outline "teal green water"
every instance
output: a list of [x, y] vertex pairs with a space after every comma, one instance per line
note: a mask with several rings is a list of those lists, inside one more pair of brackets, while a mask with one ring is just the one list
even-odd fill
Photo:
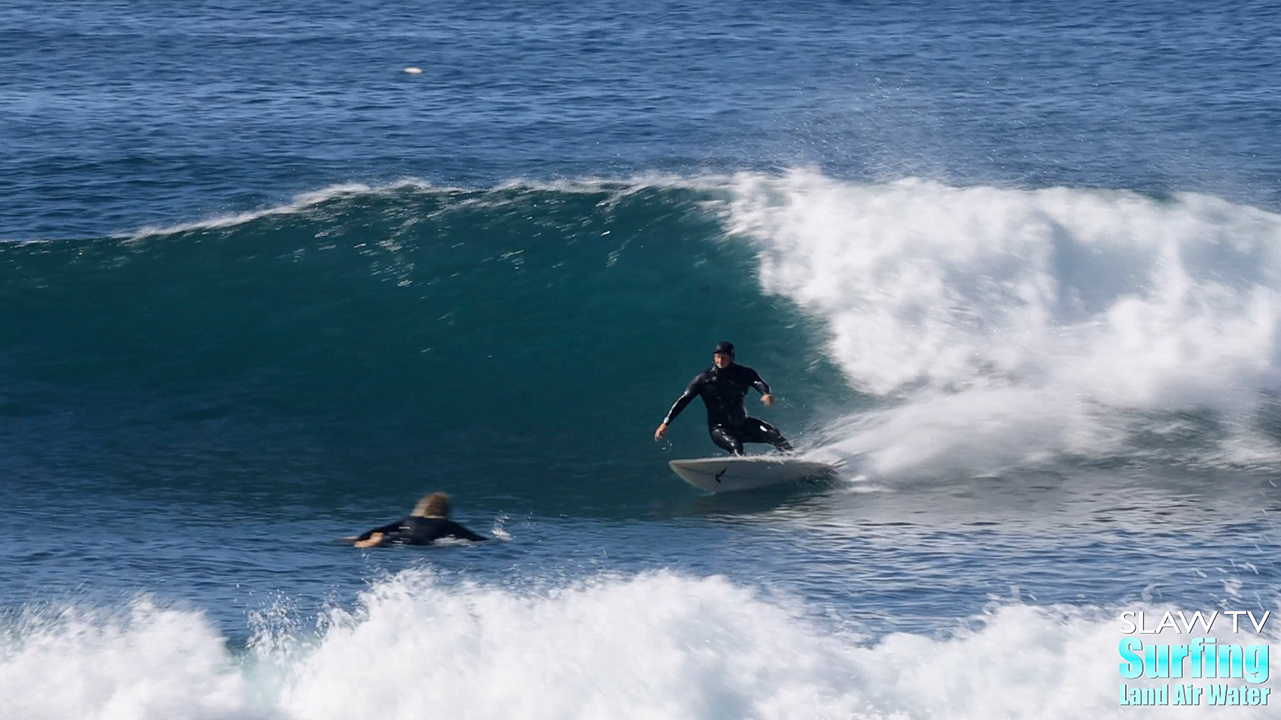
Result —
[[[233, 224], [115, 238], [33, 243], [3, 248], [4, 302], [16, 320], [0, 331], [9, 375], [3, 407], [15, 458], [62, 443], [69, 463], [86, 465], [65, 478], [89, 493], [105, 475], [168, 485], [176, 472], [189, 492], [234, 499], [263, 493], [328, 498], [352, 492], [385, 500], [437, 486], [460, 491], [471, 505], [503, 497], [505, 510], [615, 515], [677, 490], [654, 467], [664, 456], [648, 438], [673, 398], [706, 362], [716, 338], [733, 337], [786, 399], [771, 416], [801, 435], [853, 397], [823, 353], [823, 329], [783, 299], [762, 296], [754, 281], [751, 252], [727, 242], [717, 220], [699, 207], [710, 198], [694, 190], [619, 187], [568, 191], [519, 188], [486, 192], [415, 188], [340, 194], [302, 209]], [[672, 437], [687, 453], [704, 451], [701, 408], [694, 408]]]

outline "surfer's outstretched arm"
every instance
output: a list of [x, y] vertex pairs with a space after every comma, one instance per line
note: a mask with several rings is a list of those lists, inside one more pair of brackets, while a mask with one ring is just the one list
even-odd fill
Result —
[[458, 523], [452, 523], [451, 532], [453, 536], [463, 540], [474, 542], [483, 542], [489, 539], [472, 531]]
[[656, 431], [655, 436], [656, 441], [662, 438], [670, 424], [700, 392], [703, 376], [701, 375], [695, 377], [675, 402]]

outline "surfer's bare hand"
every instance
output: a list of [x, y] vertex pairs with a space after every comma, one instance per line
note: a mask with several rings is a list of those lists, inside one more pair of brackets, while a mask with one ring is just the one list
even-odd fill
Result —
[[666, 432], [668, 427], [666, 423], [662, 423], [656, 430], [654, 436], [655, 441], [660, 440], [664, 436]]
[[761, 399], [764, 404], [768, 407], [773, 405], [773, 399], [771, 394], [764, 394]]
[[380, 532], [374, 532], [368, 539], [355, 542], [355, 547], [360, 548], [365, 548], [376, 547], [381, 544], [384, 537], [384, 534]]

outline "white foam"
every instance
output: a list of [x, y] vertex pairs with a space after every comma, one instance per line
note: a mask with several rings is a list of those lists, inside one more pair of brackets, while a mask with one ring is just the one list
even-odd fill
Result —
[[[313, 637], [292, 629], [259, 632], [250, 655], [234, 659], [200, 613], [156, 609], [142, 601], [124, 621], [71, 612], [0, 632], [0, 718], [305, 718], [312, 720], [388, 717], [547, 718], [861, 718], [1042, 719], [1159, 717], [1160, 713], [1120, 707], [1116, 613], [1062, 607], [1006, 606], [974, 619], [945, 639], [924, 630], [892, 634], [874, 642], [814, 625], [789, 600], [765, 597], [718, 577], [690, 578], [663, 572], [628, 578], [601, 578], [575, 586], [520, 592], [490, 587], [438, 583], [431, 575], [408, 570], [372, 588], [353, 611], [333, 610]], [[1263, 718], [1269, 708], [1232, 708], [1233, 718]], [[1201, 706], [1185, 717], [1217, 717], [1223, 710]], [[1259, 642], [1243, 632], [1231, 642]]]
[[[1055, 189], [1024, 191], [985, 187], [957, 188], [916, 180], [861, 186], [798, 170], [781, 177], [746, 174], [736, 177], [728, 218], [733, 232], [748, 237], [760, 253], [760, 282], [767, 292], [785, 295], [825, 320], [833, 333], [828, 349], [855, 387], [899, 405], [860, 419], [860, 431], [841, 439], [850, 449], [868, 452], [877, 470], [888, 472], [962, 450], [978, 457], [1007, 459], [1067, 452], [1110, 452], [1116, 443], [1123, 413], [1213, 408], [1233, 420], [1247, 418], [1263, 393], [1281, 386], [1278, 339], [1281, 317], [1281, 217], [1207, 196], [1183, 193], [1163, 201], [1128, 192]], [[1261, 440], [1244, 423], [1221, 449], [1227, 460], [1281, 462], [1275, 443]]]
[[142, 599], [123, 615], [70, 609], [25, 617], [0, 632], [0, 717], [27, 720], [79, 718], [122, 720], [243, 717], [246, 682], [218, 632], [197, 612], [161, 609]]

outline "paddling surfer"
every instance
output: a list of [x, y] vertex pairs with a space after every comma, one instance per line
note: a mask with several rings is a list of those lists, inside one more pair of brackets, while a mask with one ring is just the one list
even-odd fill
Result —
[[427, 545], [444, 538], [451, 538], [477, 542], [486, 540], [486, 538], [449, 519], [450, 507], [447, 494], [436, 492], [422, 498], [408, 517], [368, 531], [360, 535], [342, 538], [360, 548], [377, 547], [395, 544], [414, 545]]
[[769, 407], [774, 403], [770, 388], [754, 369], [735, 363], [735, 346], [729, 342], [720, 342], [715, 346], [712, 366], [695, 377], [673, 405], [654, 435], [656, 441], [664, 436], [670, 424], [696, 396], [701, 397], [707, 410], [709, 433], [714, 443], [734, 455], [743, 455], [743, 442], [767, 443], [782, 451], [791, 451], [792, 447], [777, 429], [765, 422], [747, 415], [744, 403], [748, 390], [754, 387], [762, 396], [762, 402]]

